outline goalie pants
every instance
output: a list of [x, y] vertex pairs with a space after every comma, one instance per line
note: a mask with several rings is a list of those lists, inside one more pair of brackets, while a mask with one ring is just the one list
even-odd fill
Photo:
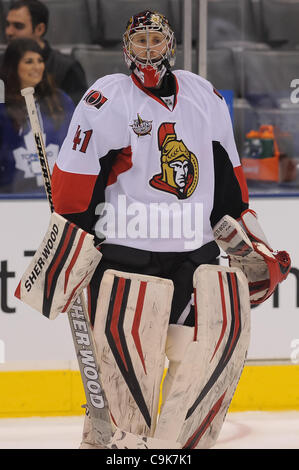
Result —
[[218, 264], [219, 249], [215, 242], [211, 242], [198, 249], [190, 252], [178, 253], [153, 252], [115, 245], [103, 244], [101, 250], [103, 255], [102, 259], [97, 268], [90, 283], [88, 291], [89, 305], [89, 312], [92, 325], [94, 324], [99, 288], [104, 272], [108, 269], [112, 269], [120, 271], [150, 275], [172, 280], [174, 285], [174, 293], [172, 303], [170, 318], [170, 323], [175, 324], [179, 323], [188, 326], [194, 326], [195, 322], [194, 305], [190, 302], [193, 291], [193, 274], [197, 267], [202, 264]]

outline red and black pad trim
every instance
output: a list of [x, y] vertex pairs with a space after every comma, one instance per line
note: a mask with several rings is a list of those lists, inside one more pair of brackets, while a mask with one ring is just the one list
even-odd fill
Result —
[[228, 247], [226, 251], [227, 254], [233, 256], [239, 256], [244, 257], [250, 254], [253, 250], [254, 249], [249, 246], [245, 242], [241, 241], [239, 244], [234, 247]]
[[147, 285], [147, 282], [140, 282], [140, 287], [137, 301], [136, 306], [135, 315], [131, 331], [133, 339], [144, 370], [145, 374], [147, 374], [142, 347], [140, 339], [139, 330], [142, 313]]
[[60, 241], [53, 259], [48, 268], [45, 275], [45, 283], [43, 299], [43, 306], [42, 310], [44, 315], [49, 318], [53, 299], [56, 287], [57, 281], [66, 262], [68, 258], [70, 252], [73, 246], [74, 241], [78, 231], [78, 227], [74, 224], [67, 221], [66, 222]]
[[220, 235], [218, 239], [225, 242], [225, 243], [229, 243], [234, 237], [237, 233], [237, 230], [235, 229], [226, 237], [225, 237], [222, 235]]
[[186, 416], [186, 420], [191, 416], [215, 384], [221, 374], [228, 363], [238, 342], [242, 328], [241, 321], [240, 300], [237, 277], [235, 273], [226, 273], [227, 280], [230, 300], [231, 316], [231, 322], [229, 335], [222, 355], [217, 365], [210, 378], [193, 404], [189, 409]]
[[193, 449], [195, 448], [199, 441], [206, 431], [218, 413], [221, 407], [224, 398], [226, 394], [226, 391], [213, 406], [200, 425], [192, 435], [187, 441], [182, 448]]
[[131, 283], [131, 280], [115, 276], [113, 283], [105, 328], [105, 332], [109, 346], [110, 346], [112, 353], [126, 383], [149, 429], [151, 426], [151, 417], [138, 380], [135, 373], [128, 348], [126, 338], [124, 332], [124, 325], [125, 315]]
[[219, 338], [216, 345], [214, 352], [211, 358], [210, 362], [212, 361], [219, 347], [222, 342], [227, 326], [227, 314], [225, 300], [224, 287], [223, 283], [222, 274], [221, 272], [218, 272], [218, 277], [220, 289], [221, 302], [222, 308], [222, 327]]
[[259, 292], [266, 291], [269, 289], [270, 285], [270, 280], [268, 279], [263, 280], [254, 282], [249, 282], [249, 291], [251, 296]]
[[65, 276], [64, 289], [64, 293], [66, 293], [68, 283], [70, 274], [72, 270], [72, 269], [76, 262], [79, 255], [87, 233], [83, 231], [79, 239], [76, 249], [69, 265], [66, 271]]
[[66, 312], [72, 300], [73, 299], [76, 292], [80, 287], [85, 280], [88, 274], [87, 272], [86, 274], [74, 288], [69, 297], [67, 301], [67, 302], [63, 308], [61, 313], [62, 313]]

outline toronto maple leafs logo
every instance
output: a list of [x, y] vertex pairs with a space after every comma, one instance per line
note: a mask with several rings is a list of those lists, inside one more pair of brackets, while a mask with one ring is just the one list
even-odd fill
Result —
[[[37, 186], [43, 186], [43, 179], [39, 159], [36, 150], [33, 134], [30, 132], [24, 136], [24, 140], [25, 146], [17, 148], [13, 152], [16, 164], [16, 168], [24, 172], [24, 178], [35, 178]], [[50, 172], [52, 172], [53, 167], [58, 155], [59, 149], [59, 145], [53, 143], [46, 146], [46, 136], [44, 133], [43, 135]]]

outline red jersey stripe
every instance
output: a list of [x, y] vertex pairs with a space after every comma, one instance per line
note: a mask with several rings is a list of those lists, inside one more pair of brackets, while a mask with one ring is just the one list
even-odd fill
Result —
[[239, 183], [241, 190], [242, 198], [243, 202], [248, 203], [249, 201], [249, 197], [247, 184], [243, 169], [241, 165], [236, 167], [235, 166], [234, 171], [235, 175]]
[[[53, 200], [55, 211], [60, 214], [67, 214], [84, 212], [88, 209], [92, 196], [97, 177], [97, 175], [92, 175], [78, 174], [62, 171], [55, 163], [52, 176], [52, 184]], [[74, 199], [74, 188], [76, 188], [76, 196]]]

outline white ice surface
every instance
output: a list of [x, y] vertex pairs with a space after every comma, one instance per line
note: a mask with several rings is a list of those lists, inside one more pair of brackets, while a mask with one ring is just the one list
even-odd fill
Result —
[[[299, 449], [299, 411], [294, 412], [254, 412], [232, 413], [228, 414], [214, 449]], [[83, 416], [77, 417], [31, 418], [0, 419], [0, 449], [77, 449], [80, 443], [83, 424]]]

